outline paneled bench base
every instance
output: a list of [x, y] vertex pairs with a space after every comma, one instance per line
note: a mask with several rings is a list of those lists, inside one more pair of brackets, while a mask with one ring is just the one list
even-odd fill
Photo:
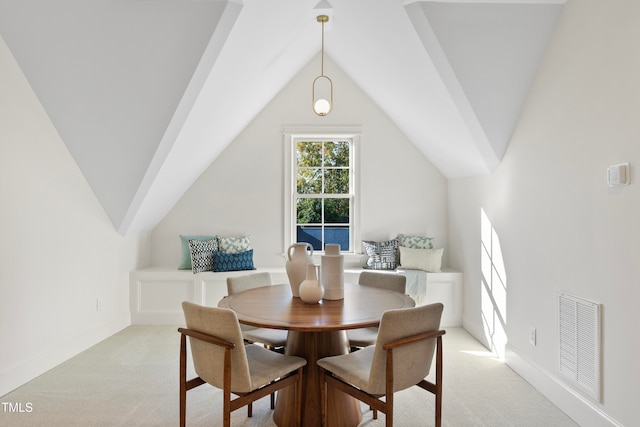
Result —
[[[245, 275], [254, 272], [271, 272], [273, 284], [289, 282], [284, 268], [262, 268], [252, 271], [225, 272], [221, 273], [205, 272], [194, 274], [189, 270], [180, 270], [164, 268], [150, 268], [130, 272], [130, 307], [132, 324], [179, 325], [185, 323], [180, 303], [187, 300], [201, 305], [216, 306], [221, 299], [227, 295], [226, 278]], [[442, 326], [462, 326], [462, 303], [463, 273], [444, 269], [442, 273], [427, 273], [426, 295], [412, 295], [419, 305], [435, 302], [444, 303]], [[356, 283], [362, 269], [345, 269], [345, 282]], [[387, 274], [398, 274], [393, 271]]]

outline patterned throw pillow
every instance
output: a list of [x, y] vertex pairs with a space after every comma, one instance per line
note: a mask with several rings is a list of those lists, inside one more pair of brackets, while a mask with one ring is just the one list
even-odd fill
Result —
[[397, 238], [399, 246], [409, 247], [415, 249], [433, 249], [433, 238], [420, 236], [411, 236], [407, 235], [399, 234]]
[[218, 244], [217, 239], [203, 240], [195, 240], [191, 239], [189, 243], [191, 255], [192, 270], [194, 274], [199, 272], [212, 270], [213, 266], [213, 251], [218, 251]]
[[179, 264], [178, 269], [183, 270], [187, 270], [192, 269], [191, 256], [191, 252], [189, 244], [189, 240], [208, 240], [215, 239], [217, 236], [199, 235], [180, 235], [181, 243], [181, 259]]
[[216, 272], [237, 271], [246, 270], [255, 270], [252, 257], [253, 255], [253, 250], [251, 250], [239, 253], [227, 253], [216, 251], [213, 252], [213, 271]]
[[397, 258], [398, 242], [397, 238], [392, 240], [383, 242], [363, 241], [363, 245], [366, 252], [369, 257], [366, 264], [363, 268], [367, 269], [384, 270], [393, 270], [397, 268]]
[[239, 236], [235, 237], [225, 237], [227, 238], [218, 237], [219, 251], [226, 253], [232, 253], [230, 254], [245, 252], [252, 249], [250, 241], [250, 236]]

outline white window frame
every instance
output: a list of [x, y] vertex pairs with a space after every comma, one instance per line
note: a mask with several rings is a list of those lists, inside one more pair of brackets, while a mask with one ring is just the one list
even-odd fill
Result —
[[[359, 153], [361, 134], [361, 128], [357, 126], [334, 126], [320, 127], [298, 126], [284, 126], [283, 130], [284, 150], [285, 155], [284, 164], [285, 169], [284, 178], [284, 242], [283, 253], [287, 253], [288, 246], [296, 242], [296, 222], [295, 217], [296, 202], [295, 198], [297, 193], [294, 162], [296, 158], [296, 140], [333, 140], [348, 139], [352, 141], [351, 165], [351, 190], [350, 197], [351, 201], [350, 224], [350, 246], [348, 251], [342, 251], [344, 255], [354, 254], [361, 255], [360, 220], [360, 168]], [[325, 251], [313, 251], [320, 254]]]

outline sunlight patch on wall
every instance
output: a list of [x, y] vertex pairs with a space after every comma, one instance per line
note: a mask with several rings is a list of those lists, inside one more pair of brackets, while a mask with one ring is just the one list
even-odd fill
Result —
[[481, 304], [484, 332], [491, 349], [501, 359], [505, 359], [505, 349], [507, 342], [506, 330], [507, 312], [507, 283], [503, 257], [498, 236], [484, 210], [481, 208], [481, 269], [482, 273], [481, 290]]

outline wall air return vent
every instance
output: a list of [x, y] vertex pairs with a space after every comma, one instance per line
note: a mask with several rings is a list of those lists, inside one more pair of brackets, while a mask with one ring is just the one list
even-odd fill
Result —
[[601, 317], [601, 305], [587, 300], [570, 295], [561, 291], [557, 291], [558, 323], [558, 351], [559, 371], [569, 382], [586, 395], [598, 401], [601, 401], [600, 372], [601, 344], [600, 332]]

